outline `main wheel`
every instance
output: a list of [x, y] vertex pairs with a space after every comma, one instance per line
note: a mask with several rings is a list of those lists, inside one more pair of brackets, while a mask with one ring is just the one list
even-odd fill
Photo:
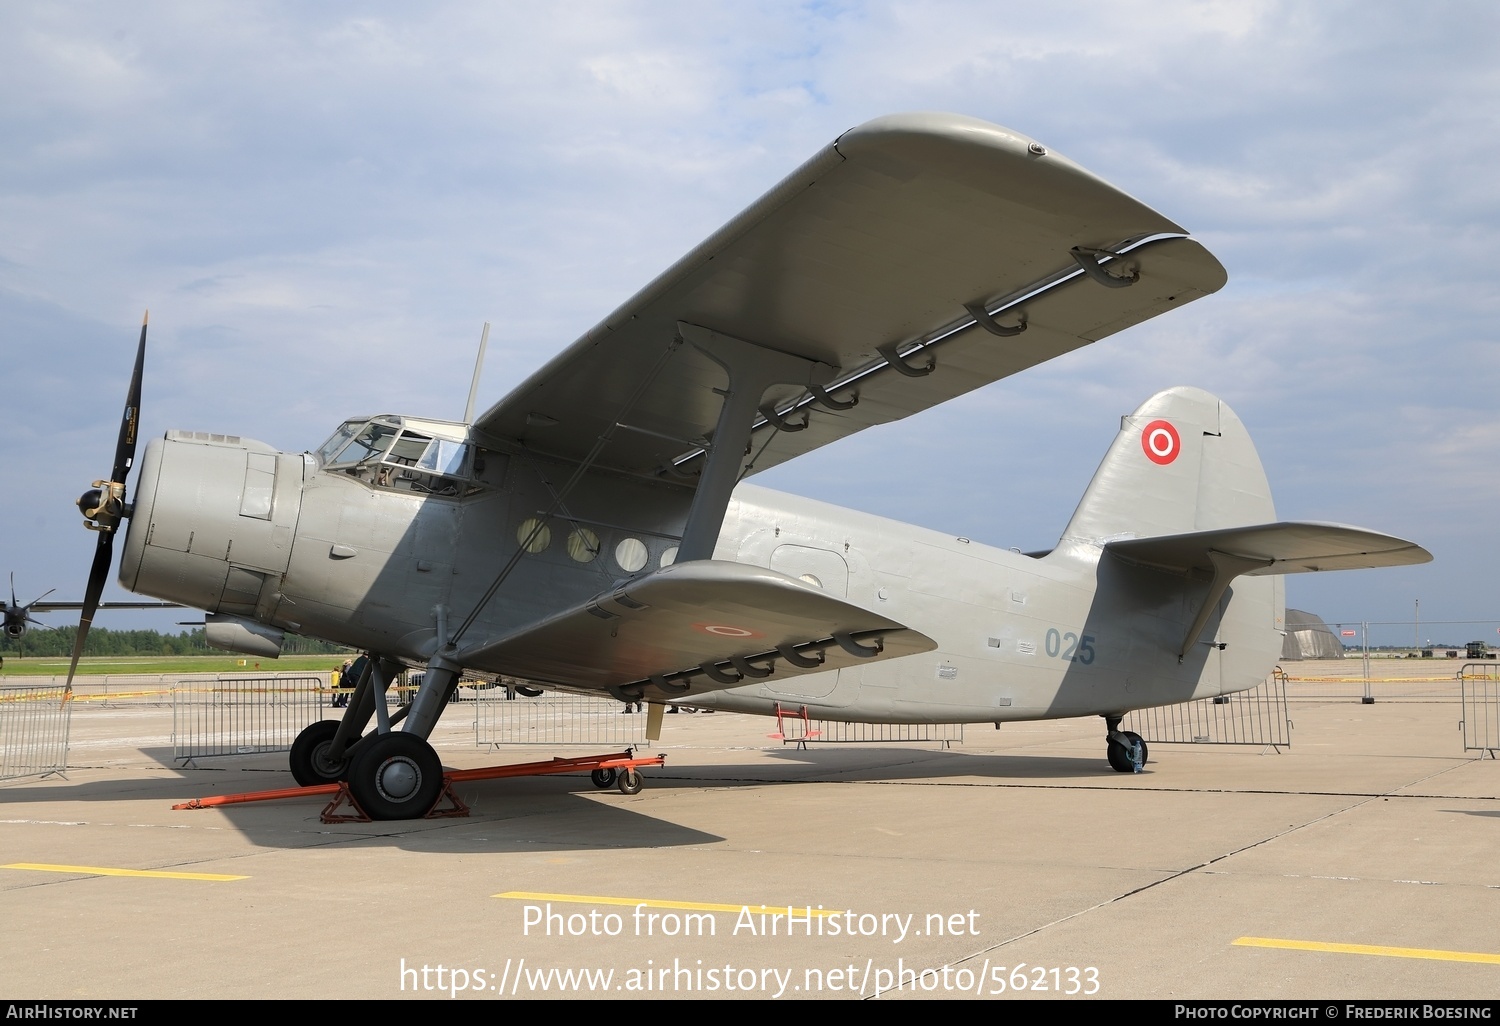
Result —
[[419, 819], [432, 809], [441, 794], [443, 783], [442, 765], [436, 753], [426, 741], [412, 733], [392, 732], [365, 738], [350, 761], [347, 780], [353, 797], [363, 811], [374, 820]]
[[614, 768], [600, 768], [592, 771], [591, 776], [591, 780], [595, 787], [602, 789], [606, 789], [615, 783], [617, 772]]
[[349, 754], [347, 750], [343, 758], [335, 760], [330, 755], [332, 743], [340, 722], [336, 720], [319, 720], [305, 728], [294, 741], [290, 750], [289, 761], [291, 771], [298, 784], [305, 787], [333, 783], [343, 779], [349, 765]]

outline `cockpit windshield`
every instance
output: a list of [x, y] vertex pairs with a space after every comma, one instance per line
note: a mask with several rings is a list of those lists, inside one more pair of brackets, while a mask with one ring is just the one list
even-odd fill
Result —
[[317, 451], [318, 460], [325, 470], [347, 473], [375, 487], [449, 496], [469, 495], [480, 489], [473, 479], [473, 460], [464, 425], [427, 421], [411, 422], [399, 417], [386, 416], [345, 422]]

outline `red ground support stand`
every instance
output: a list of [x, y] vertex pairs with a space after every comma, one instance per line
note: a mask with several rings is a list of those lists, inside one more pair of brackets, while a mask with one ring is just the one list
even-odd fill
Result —
[[[463, 817], [469, 815], [469, 808], [452, 789], [453, 783], [511, 777], [549, 775], [589, 769], [595, 787], [604, 788], [617, 784], [623, 794], [636, 794], [642, 785], [638, 767], [665, 764], [665, 755], [639, 758], [628, 748], [625, 752], [602, 755], [552, 759], [548, 761], [449, 771], [444, 776], [444, 785], [437, 802], [424, 818]], [[171, 806], [175, 810], [202, 809], [235, 804], [328, 794], [335, 796], [320, 815], [323, 823], [371, 822], [369, 816], [357, 805], [344, 782], [199, 798]], [[346, 804], [351, 812], [340, 811]]]
[[[806, 749], [806, 741], [820, 737], [821, 731], [813, 730], [810, 725], [810, 718], [807, 707], [803, 705], [791, 718], [802, 722], [803, 726], [802, 736], [796, 739], [799, 749]], [[777, 731], [766, 736], [772, 739], [787, 741], [784, 727], [784, 719], [788, 716], [779, 702], [775, 706], [777, 722]]]

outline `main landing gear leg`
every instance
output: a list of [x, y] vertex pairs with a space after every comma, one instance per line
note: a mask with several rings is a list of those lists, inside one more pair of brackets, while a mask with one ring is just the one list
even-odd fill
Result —
[[1148, 754], [1147, 745], [1139, 734], [1132, 732], [1122, 732], [1119, 728], [1124, 716], [1111, 716], [1105, 715], [1107, 730], [1107, 757], [1110, 765], [1116, 772], [1133, 773], [1140, 773], [1147, 761]]

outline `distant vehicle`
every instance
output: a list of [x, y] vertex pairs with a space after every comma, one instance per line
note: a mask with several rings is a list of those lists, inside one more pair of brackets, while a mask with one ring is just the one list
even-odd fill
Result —
[[1472, 641], [1467, 643], [1466, 647], [1468, 659], [1482, 659], [1495, 658], [1495, 654], [1490, 652], [1487, 643], [1483, 641]]

